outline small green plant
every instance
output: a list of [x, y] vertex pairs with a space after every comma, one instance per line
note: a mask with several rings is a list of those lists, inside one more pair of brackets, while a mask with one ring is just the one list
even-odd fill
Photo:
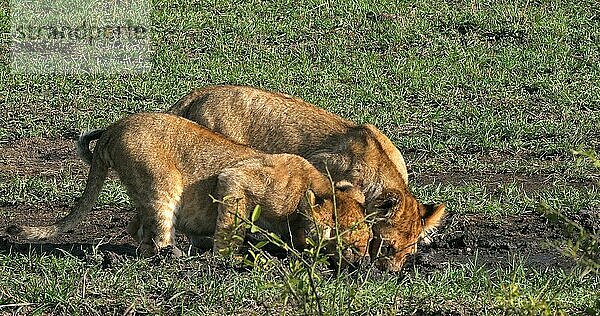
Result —
[[600, 160], [597, 156], [595, 150], [591, 149], [580, 149], [578, 150], [571, 150], [572, 154], [576, 157], [577, 161], [579, 164], [586, 160], [592, 163], [592, 164], [595, 168], [600, 169]]
[[[563, 248], [559, 248], [562, 253], [574, 259], [580, 265], [584, 268], [583, 274], [593, 273], [596, 274], [600, 271], [600, 236], [597, 231], [590, 231], [578, 223], [570, 219], [558, 210], [553, 209], [545, 203], [540, 203], [537, 209], [548, 218], [553, 221], [561, 224], [567, 233], [573, 237], [572, 241], [567, 239], [566, 244]], [[592, 163], [595, 168], [600, 169], [600, 162], [594, 150], [572, 150], [572, 152], [579, 162], [586, 160]]]
[[[323, 315], [323, 310], [319, 293], [319, 286], [322, 281], [319, 271], [323, 270], [328, 264], [328, 256], [322, 251], [327, 241], [322, 230], [317, 229], [317, 239], [307, 238], [308, 248], [301, 251], [291, 246], [276, 234], [260, 227], [256, 224], [260, 216], [261, 209], [258, 204], [253, 211], [250, 220], [240, 217], [241, 225], [245, 225], [251, 232], [260, 234], [265, 239], [255, 244], [251, 243], [243, 264], [258, 269], [265, 269], [265, 267], [274, 267], [285, 282], [272, 284], [282, 289], [282, 294], [286, 302], [290, 297], [303, 307], [305, 313]], [[262, 248], [270, 243], [288, 252], [289, 261], [287, 265], [277, 264], [269, 253]]]
[[[560, 211], [552, 208], [544, 202], [538, 204], [537, 210], [552, 221], [560, 224], [563, 228], [572, 238], [565, 241], [564, 245], [554, 245], [558, 250], [565, 255], [573, 259], [576, 263], [582, 267], [580, 278], [584, 278], [587, 274], [598, 274], [600, 271], [600, 236], [598, 231], [592, 231], [587, 229], [580, 224], [572, 220]], [[580, 164], [583, 160], [591, 162], [595, 168], [600, 169], [600, 162], [594, 150], [572, 150], [572, 152]], [[586, 311], [590, 314], [596, 315], [600, 313], [600, 296], [597, 296], [595, 302], [589, 305]], [[514, 291], [508, 291], [508, 297], [513, 297]], [[537, 305], [531, 307], [539, 307]]]
[[562, 225], [566, 232], [573, 236], [573, 240], [567, 240], [564, 247], [558, 247], [564, 255], [572, 258], [580, 265], [584, 268], [582, 274], [585, 275], [589, 273], [597, 274], [600, 270], [600, 237], [597, 232], [590, 231], [583, 227], [578, 223], [570, 219], [558, 210], [554, 210], [544, 203], [540, 203], [538, 210], [542, 212], [549, 219]]

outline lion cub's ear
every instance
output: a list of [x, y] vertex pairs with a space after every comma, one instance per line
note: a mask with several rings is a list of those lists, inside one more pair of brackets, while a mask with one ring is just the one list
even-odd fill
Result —
[[440, 223], [445, 213], [445, 204], [439, 204], [437, 205], [433, 204], [425, 205], [425, 211], [422, 215], [422, 219], [424, 224], [423, 230], [427, 231], [431, 230], [437, 227]]
[[365, 203], [365, 197], [361, 190], [353, 185], [353, 184], [346, 180], [342, 180], [335, 183], [335, 189], [345, 193], [349, 195], [352, 199], [356, 200], [358, 203], [363, 204]]
[[346, 180], [342, 180], [335, 183], [335, 188], [341, 191], [345, 191], [350, 189], [354, 187], [352, 183], [350, 181]]
[[313, 191], [309, 189], [309, 190], [306, 191], [306, 195], [307, 201], [309, 204], [309, 205], [314, 206], [316, 205], [316, 197]]

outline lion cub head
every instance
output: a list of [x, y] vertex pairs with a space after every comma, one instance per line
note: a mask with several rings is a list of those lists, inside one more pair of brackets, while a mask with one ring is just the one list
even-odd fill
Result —
[[[371, 231], [365, 221], [365, 209], [364, 205], [365, 199], [363, 193], [349, 182], [345, 181], [340, 181], [335, 184], [335, 194], [324, 197], [317, 197], [310, 189], [307, 193], [308, 203], [311, 207], [311, 211], [314, 223], [323, 229], [323, 236], [326, 240], [326, 248], [327, 252], [333, 254], [334, 260], [338, 261], [340, 253], [343, 259], [342, 263], [343, 265], [355, 263], [368, 256], [368, 247], [371, 237]], [[337, 249], [337, 239], [338, 233], [343, 246], [342, 249]]]
[[391, 271], [399, 271], [409, 255], [416, 252], [419, 239], [438, 226], [445, 212], [445, 205], [424, 205], [418, 202], [414, 196], [407, 189], [400, 191], [386, 191], [366, 206], [370, 211], [378, 214], [377, 218], [372, 227], [374, 237], [370, 247], [370, 254], [378, 268]]

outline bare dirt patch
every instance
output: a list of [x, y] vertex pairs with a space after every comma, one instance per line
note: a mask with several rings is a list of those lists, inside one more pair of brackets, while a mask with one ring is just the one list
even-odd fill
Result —
[[[514, 184], [521, 188], [526, 193], [533, 193], [554, 186], [558, 183], [578, 189], [600, 188], [600, 175], [591, 168], [589, 174], [584, 175], [564, 174], [559, 169], [554, 171], [544, 168], [530, 168], [526, 171], [514, 171], [506, 170], [502, 171], [490, 170], [482, 170], [478, 171], [468, 170], [456, 164], [450, 164], [442, 170], [431, 171], [425, 168], [411, 171], [410, 161], [421, 161], [425, 158], [414, 150], [407, 150], [403, 153], [405, 158], [409, 163], [409, 177], [413, 185], [442, 184], [448, 184], [463, 185], [469, 183], [478, 183], [492, 190], [503, 184]], [[477, 151], [466, 155], [472, 160], [492, 165], [500, 165], [512, 162], [522, 164], [526, 163], [532, 166], [547, 165], [544, 162], [561, 164], [573, 159], [572, 155], [561, 152], [551, 156], [538, 156], [516, 157], [514, 153], [503, 151], [491, 153], [481, 153]]]
[[[557, 175], [554, 173], [532, 173], [510, 172], [505, 173], [491, 172], [487, 173], [481, 172], [468, 172], [458, 169], [450, 168], [442, 172], [424, 172], [410, 176], [415, 185], [439, 184], [443, 185], [445, 184], [464, 185], [470, 183], [478, 183], [493, 191], [503, 184], [513, 184], [518, 186], [526, 193], [533, 193], [554, 186], [557, 181]], [[564, 184], [577, 189], [584, 189], [597, 188], [600, 184], [593, 176], [586, 179], [576, 179], [562, 178]]]
[[[420, 255], [413, 257], [413, 264], [418, 265], [425, 269], [440, 269], [449, 264], [456, 263], [472, 263], [490, 268], [506, 267], [517, 260], [523, 263], [523, 267], [541, 270], [548, 268], [570, 268], [574, 266], [572, 260], [561, 255], [555, 246], [568, 237], [559, 225], [551, 222], [544, 216], [533, 211], [517, 215], [493, 217], [475, 214], [469, 215], [453, 214], [447, 217], [446, 221], [431, 244], [422, 246]], [[598, 228], [600, 221], [599, 217], [594, 224]]]

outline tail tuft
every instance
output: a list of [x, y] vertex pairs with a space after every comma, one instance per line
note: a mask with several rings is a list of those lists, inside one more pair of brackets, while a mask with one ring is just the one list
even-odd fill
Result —
[[23, 228], [20, 226], [14, 225], [10, 225], [6, 230], [6, 231], [9, 235], [18, 236], [16, 235], [21, 235], [23, 231]]
[[10, 225], [5, 231], [10, 235], [16, 236], [20, 236], [24, 237], [28, 239], [44, 239], [55, 236], [58, 231], [57, 225], [45, 226], [40, 226], [36, 227], [30, 226], [26, 226]]

